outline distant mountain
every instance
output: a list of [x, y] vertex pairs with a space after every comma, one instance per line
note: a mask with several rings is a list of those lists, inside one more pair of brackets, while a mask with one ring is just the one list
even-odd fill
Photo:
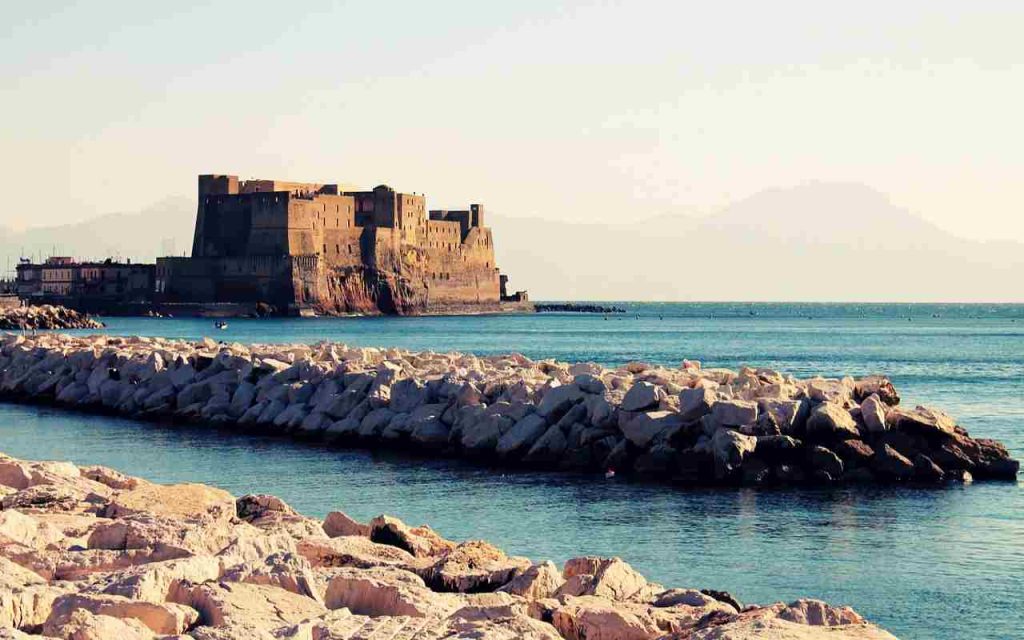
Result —
[[665, 216], [623, 225], [575, 224], [491, 214], [499, 266], [511, 276], [511, 288], [529, 288], [532, 299], [634, 300], [927, 301], [1024, 301], [1024, 244], [1011, 242], [975, 242], [953, 236], [892, 203], [883, 194], [861, 185], [813, 183], [790, 188], [763, 191], [708, 217]]
[[[567, 223], [539, 218], [487, 215], [495, 235], [497, 262], [509, 276], [512, 289], [529, 289], [532, 299], [623, 300], [929, 301], [1024, 301], [1024, 244], [1012, 242], [976, 242], [953, 236], [906, 210], [893, 205], [883, 194], [858, 184], [812, 183], [790, 188], [768, 190], [746, 198], [711, 216], [664, 215], [622, 224]], [[78, 224], [11, 232], [0, 230], [0, 267], [23, 254], [49, 255], [55, 245], [61, 254], [98, 259], [112, 255], [141, 260], [190, 252], [196, 204], [188, 198], [169, 198], [135, 214], [109, 214]]]
[[60, 255], [68, 255], [83, 259], [103, 259], [107, 257], [130, 258], [134, 261], [153, 261], [157, 255], [179, 255], [183, 252], [190, 253], [196, 205], [194, 201], [183, 197], [164, 199], [139, 212], [106, 214], [83, 222], [59, 226], [30, 228], [23, 231], [0, 230], [0, 269], [6, 269], [8, 264], [15, 265], [19, 257], [46, 257], [56, 252]]

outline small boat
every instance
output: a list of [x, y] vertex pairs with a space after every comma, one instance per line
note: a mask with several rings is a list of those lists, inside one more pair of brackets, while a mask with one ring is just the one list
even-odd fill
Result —
[[222, 330], [226, 330], [228, 327], [228, 323], [225, 321], [216, 321], [214, 326], [218, 329]]

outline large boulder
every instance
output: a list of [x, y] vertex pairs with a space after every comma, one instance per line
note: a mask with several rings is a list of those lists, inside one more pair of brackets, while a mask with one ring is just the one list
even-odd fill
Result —
[[833, 480], [839, 479], [842, 475], [844, 471], [844, 463], [836, 453], [825, 447], [816, 445], [809, 448], [807, 452], [808, 463], [813, 470], [827, 475], [827, 477]]
[[0, 628], [36, 628], [43, 624], [50, 614], [53, 602], [68, 591], [68, 587], [61, 585], [50, 585], [38, 574], [0, 555]]
[[397, 518], [384, 515], [376, 516], [369, 524], [371, 540], [376, 543], [394, 546], [404, 550], [417, 557], [438, 557], [457, 546], [452, 542], [444, 539], [427, 526], [415, 527], [410, 527]]
[[568, 441], [565, 434], [559, 425], [555, 424], [547, 428], [543, 435], [537, 440], [524, 457], [524, 461], [531, 463], [550, 464], [559, 462], [562, 458], [568, 445]]
[[344, 567], [367, 568], [386, 566], [408, 568], [419, 565], [416, 558], [403, 548], [374, 542], [366, 536], [340, 536], [331, 538], [312, 537], [299, 541], [296, 551], [317, 568]]
[[635, 412], [655, 408], [665, 398], [666, 394], [663, 388], [645, 381], [641, 381], [634, 384], [625, 395], [620, 406], [623, 411]]
[[806, 429], [808, 437], [822, 439], [841, 439], [860, 438], [860, 433], [856, 421], [846, 409], [834, 402], [823, 402], [812, 410], [807, 422]]
[[220, 520], [228, 520], [236, 515], [235, 498], [223, 490], [199, 484], [181, 484], [173, 485], [145, 484], [135, 489], [117, 494], [106, 508], [104, 515], [110, 518], [119, 518], [134, 514], [147, 514], [177, 518], [210, 517]]
[[111, 468], [99, 465], [84, 466], [79, 469], [81, 476], [100, 483], [116, 490], [131, 490], [137, 488], [143, 481], [138, 478], [129, 476]]
[[231, 542], [233, 530], [228, 521], [206, 518], [184, 519], [140, 513], [136, 513], [121, 518], [99, 522], [90, 532], [86, 543], [89, 549], [123, 550], [128, 549], [159, 549], [180, 551], [178, 555], [211, 554], [218, 552]]
[[260, 562], [243, 562], [227, 569], [220, 578], [226, 582], [242, 582], [261, 585], [275, 586], [296, 594], [308, 597], [322, 603], [322, 594], [310, 563], [302, 556], [296, 553], [285, 552], [273, 554], [265, 558]]
[[547, 561], [540, 564], [532, 565], [503, 586], [498, 589], [498, 591], [526, 597], [531, 600], [537, 600], [550, 597], [566, 582], [553, 562]]
[[806, 400], [797, 400], [774, 398], [759, 398], [758, 403], [760, 417], [767, 416], [778, 426], [782, 434], [802, 434], [805, 425], [810, 403]]
[[562, 638], [553, 626], [525, 615], [510, 615], [501, 617], [468, 620], [461, 617], [454, 617], [444, 622], [444, 630], [439, 632], [438, 637], [455, 639], [460, 638], [480, 640], [562, 640]]
[[64, 533], [57, 527], [41, 520], [41, 514], [28, 515], [16, 509], [8, 509], [0, 512], [0, 539], [6, 539], [14, 542], [41, 550], [57, 544], [65, 538]]
[[369, 537], [370, 533], [370, 528], [368, 524], [361, 523], [353, 519], [343, 512], [339, 511], [335, 511], [327, 514], [322, 526], [323, 530], [329, 537], [348, 536], [362, 536]]
[[756, 423], [758, 418], [758, 406], [756, 402], [747, 400], [733, 399], [731, 400], [722, 400], [715, 403], [712, 408], [712, 415], [717, 423], [724, 426], [734, 427]]
[[562, 573], [573, 596], [596, 596], [615, 601], [644, 600], [662, 589], [656, 585], [652, 585], [628, 564], [619, 558], [605, 558], [589, 556], [568, 560]]
[[164, 602], [183, 583], [200, 583], [217, 579], [220, 575], [220, 564], [217, 558], [206, 556], [195, 556], [180, 559], [148, 563], [114, 572], [93, 584], [92, 589], [108, 595], [120, 596], [134, 600], [156, 603]]
[[454, 594], [440, 594], [429, 590], [419, 576], [404, 570], [382, 567], [368, 570], [340, 569], [335, 571], [329, 581], [324, 598], [326, 606], [331, 609], [346, 608], [355, 614], [373, 616], [401, 616], [422, 617], [447, 615], [461, 604]]
[[510, 430], [514, 424], [513, 419], [500, 415], [488, 415], [466, 427], [462, 432], [460, 443], [464, 449], [470, 452], [494, 452], [502, 435]]
[[716, 394], [714, 390], [705, 386], [698, 386], [693, 388], [685, 388], [680, 391], [679, 396], [679, 410], [680, 418], [687, 422], [695, 420], [710, 412], [716, 400]]
[[515, 457], [526, 453], [546, 431], [548, 426], [546, 419], [538, 414], [532, 413], [525, 416], [517, 422], [499, 438], [495, 451], [499, 456], [507, 458]]
[[583, 399], [585, 394], [576, 384], [569, 384], [550, 388], [545, 392], [543, 397], [537, 407], [537, 413], [544, 417], [548, 417], [556, 421], [566, 411], [572, 406]]
[[853, 396], [859, 403], [868, 397], [875, 395], [888, 406], [893, 406], [898, 405], [900, 401], [900, 397], [888, 376], [872, 375], [857, 380], [854, 384]]
[[941, 411], [918, 405], [915, 409], [895, 408], [891, 409], [887, 415], [888, 419], [896, 429], [907, 432], [929, 436], [952, 437], [956, 435], [956, 424], [953, 418]]
[[501, 550], [483, 541], [471, 541], [460, 544], [446, 553], [425, 573], [425, 581], [434, 591], [473, 593], [493, 591], [506, 584], [529, 567], [531, 563], [526, 558], [506, 556]]
[[197, 585], [181, 584], [171, 595], [170, 600], [196, 609], [200, 615], [200, 624], [219, 627], [231, 627], [255, 630], [269, 630], [321, 615], [327, 611], [323, 605], [309, 597], [301, 596], [276, 586], [244, 583], [209, 582]]
[[862, 419], [866, 428], [869, 433], [880, 433], [886, 431], [888, 428], [886, 417], [887, 408], [881, 400], [878, 395], [874, 394], [863, 399], [860, 407]]
[[74, 479], [63, 479], [52, 482], [33, 483], [28, 487], [3, 496], [0, 505], [4, 509], [16, 509], [27, 514], [58, 513], [90, 515], [102, 514], [108, 506], [113, 491], [104, 485], [79, 477]]
[[756, 450], [758, 439], [754, 436], [744, 435], [730, 429], [723, 429], [716, 430], [711, 441], [711, 449], [716, 462], [727, 468], [735, 468], [741, 465], [744, 459]]
[[399, 381], [391, 385], [390, 402], [390, 406], [391, 410], [397, 413], [410, 412], [426, 402], [428, 398], [428, 391], [425, 385], [420, 381], [413, 378], [408, 378]]
[[623, 425], [622, 430], [624, 436], [631, 442], [642, 449], [646, 449], [657, 439], [677, 428], [683, 424], [679, 414], [671, 411], [651, 411], [649, 412], [639, 413]]
[[568, 597], [564, 604], [555, 609], [552, 616], [552, 624], [566, 640], [652, 640], [662, 635], [662, 631], [641, 606], [628, 607], [621, 603], [615, 603], [603, 598], [592, 596]]
[[180, 634], [192, 626], [199, 618], [198, 612], [187, 606], [165, 602], [158, 603], [134, 600], [120, 596], [100, 594], [69, 594], [59, 597], [54, 601], [51, 612], [43, 626], [43, 635], [58, 635], [63, 627], [67, 625], [75, 611], [84, 610], [95, 615], [100, 615], [123, 619], [137, 619], [154, 633], [168, 635]]
[[901, 454], [895, 449], [887, 444], [876, 450], [872, 465], [873, 470], [884, 477], [895, 479], [905, 479], [911, 477], [914, 473], [915, 468], [913, 462]]
[[59, 626], [51, 626], [48, 634], [68, 640], [108, 640], [114, 638], [118, 640], [153, 640], [153, 631], [135, 618], [120, 618], [102, 614], [96, 615], [85, 609], [76, 609], [69, 616], [62, 618]]

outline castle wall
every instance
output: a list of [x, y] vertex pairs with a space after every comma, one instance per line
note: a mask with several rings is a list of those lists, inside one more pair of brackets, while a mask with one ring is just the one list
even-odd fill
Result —
[[239, 256], [212, 258], [188, 258], [174, 257], [157, 259], [156, 294], [161, 301], [174, 303], [185, 302], [266, 302], [284, 310], [294, 302], [294, 295], [291, 285], [291, 256]]
[[371, 191], [339, 193], [336, 185], [258, 180], [240, 182], [230, 176], [201, 176], [196, 238], [192, 259], [162, 259], [158, 266], [158, 294], [168, 301], [231, 302], [268, 302], [283, 310], [311, 308], [326, 312], [359, 312], [412, 313], [469, 304], [499, 304], [500, 280], [495, 266], [491, 231], [482, 225], [484, 208], [474, 204], [467, 210], [429, 212], [423, 195], [399, 193], [382, 184]]
[[239, 189], [237, 176], [208, 174], [198, 176], [198, 207], [193, 242], [192, 255], [198, 257], [205, 255], [206, 243], [205, 237], [206, 223], [205, 205], [210, 195], [222, 195], [237, 194]]
[[311, 199], [293, 198], [289, 201], [288, 222], [288, 237], [289, 253], [296, 255], [318, 254], [329, 264], [338, 265], [359, 264], [358, 240], [361, 230], [355, 225], [355, 198], [347, 195], [317, 195]]

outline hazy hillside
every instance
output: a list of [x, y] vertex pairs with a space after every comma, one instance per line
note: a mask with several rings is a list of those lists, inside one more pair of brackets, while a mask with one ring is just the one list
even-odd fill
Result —
[[761, 192], [706, 218], [666, 216], [630, 225], [579, 225], [491, 214], [500, 266], [511, 276], [513, 288], [527, 287], [534, 299], [679, 300], [1006, 301], [1024, 301], [1024, 243], [980, 243], [957, 238], [889, 202], [885, 196], [864, 186], [841, 184], [810, 184]]
[[195, 203], [187, 198], [167, 198], [139, 212], [107, 214], [81, 223], [51, 227], [37, 227], [18, 232], [0, 228], [0, 269], [16, 264], [19, 256], [46, 257], [54, 252], [86, 259], [100, 259], [111, 256], [151, 261], [158, 255], [190, 253], [195, 213]]
[[[1024, 301], [1024, 244], [1008, 242], [979, 243], [958, 238], [891, 204], [884, 195], [858, 184], [810, 184], [792, 188], [768, 190], [741, 201], [714, 215], [701, 218], [676, 215], [660, 216], [627, 225], [572, 224], [548, 220], [488, 214], [494, 229], [498, 264], [510, 275], [512, 288], [527, 288], [534, 299], [659, 300]], [[137, 214], [113, 214], [75, 225], [34, 229], [21, 233], [0, 233], [0, 264], [14, 263], [21, 252], [48, 255], [55, 244], [61, 253], [84, 257], [124, 256], [139, 260], [190, 250], [195, 204], [186, 198], [165, 200]]]

